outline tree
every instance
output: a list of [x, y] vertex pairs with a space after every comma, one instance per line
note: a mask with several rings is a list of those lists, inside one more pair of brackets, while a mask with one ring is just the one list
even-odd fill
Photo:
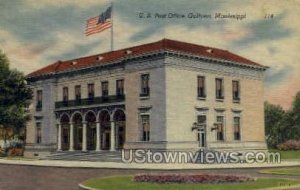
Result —
[[[29, 106], [32, 95], [31, 89], [27, 87], [23, 73], [16, 70], [11, 70], [9, 67], [9, 61], [5, 54], [0, 51], [0, 125], [5, 129], [12, 128], [16, 133], [25, 126], [26, 120], [27, 122], [30, 118], [25, 109]], [[6, 142], [7, 139], [7, 135], [2, 136]]]
[[296, 95], [294, 100], [290, 109], [286, 111], [283, 110], [281, 106], [271, 104], [267, 102], [265, 102], [265, 131], [267, 139], [267, 143], [269, 147], [276, 148], [276, 146], [289, 140], [300, 140], [300, 90]]
[[273, 148], [276, 147], [277, 144], [281, 143], [282, 139], [281, 135], [280, 134], [282, 121], [284, 116], [285, 112], [282, 107], [278, 105], [274, 105], [267, 102], [264, 103], [265, 115], [265, 129], [266, 139], [268, 146]]
[[286, 132], [286, 136], [285, 140], [289, 140], [291, 139], [296, 140], [300, 140], [300, 90], [296, 95], [294, 100], [292, 103], [291, 109], [286, 112], [286, 115], [284, 119], [284, 127]]

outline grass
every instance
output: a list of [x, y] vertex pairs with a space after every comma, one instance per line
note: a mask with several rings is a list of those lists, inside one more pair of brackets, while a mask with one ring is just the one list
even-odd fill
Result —
[[188, 190], [218, 190], [236, 190], [241, 189], [245, 190], [254, 189], [277, 187], [291, 186], [293, 185], [300, 184], [300, 181], [284, 179], [260, 178], [253, 182], [235, 183], [211, 184], [177, 184], [173, 183], [169, 184], [142, 183], [132, 181], [133, 176], [111, 176], [113, 177], [108, 177], [100, 179], [90, 179], [81, 183], [86, 186], [97, 189], [106, 190], [136, 190], [134, 189], [141, 190]]
[[261, 170], [260, 173], [271, 174], [287, 175], [291, 175], [300, 176], [300, 169], [296, 168], [278, 168], [274, 169], [271, 169]]
[[300, 151], [298, 150], [292, 150], [284, 151], [275, 149], [271, 149], [268, 151], [273, 152], [279, 152], [281, 155], [281, 159], [300, 159]]

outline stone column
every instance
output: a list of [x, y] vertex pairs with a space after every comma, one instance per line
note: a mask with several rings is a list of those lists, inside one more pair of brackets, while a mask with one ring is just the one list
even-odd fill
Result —
[[83, 122], [83, 131], [82, 138], [83, 136], [82, 143], [82, 151], [87, 151], [87, 122]]
[[62, 131], [61, 123], [58, 123], [58, 136], [57, 147], [57, 151], [61, 151], [62, 149], [62, 145], [61, 136], [62, 136], [61, 129]]
[[100, 122], [96, 122], [96, 151], [100, 151], [101, 149], [101, 143], [100, 145], [101, 141], [101, 134], [100, 136], [101, 132]]
[[113, 121], [110, 122], [111, 126], [110, 139], [110, 151], [115, 151], [115, 122]]
[[74, 125], [71, 121], [70, 123], [70, 144], [69, 151], [74, 151]]

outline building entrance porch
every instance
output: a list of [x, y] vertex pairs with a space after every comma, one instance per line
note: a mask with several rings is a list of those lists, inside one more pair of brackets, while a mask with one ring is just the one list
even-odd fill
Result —
[[79, 111], [76, 111], [71, 114], [67, 112], [62, 112], [59, 116], [57, 127], [58, 132], [57, 139], [57, 151], [72, 151], [76, 150], [85, 151], [94, 151], [109, 150], [113, 151], [118, 149], [122, 149], [125, 142], [126, 117], [123, 109], [116, 109], [112, 111], [104, 110], [99, 111], [98, 113], [93, 110], [88, 110], [83, 113]]

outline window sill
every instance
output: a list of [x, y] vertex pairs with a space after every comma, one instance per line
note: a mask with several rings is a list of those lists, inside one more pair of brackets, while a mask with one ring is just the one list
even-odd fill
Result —
[[236, 100], [238, 99], [234, 100], [233, 99], [233, 103], [238, 103], [239, 105], [240, 101], [241, 100]]
[[140, 96], [140, 100], [145, 100], [150, 99], [150, 96]]
[[216, 98], [216, 101], [219, 102], [224, 102], [224, 98], [220, 99], [221, 98]]
[[206, 97], [197, 97], [198, 100], [202, 100], [205, 101], [206, 99]]
[[42, 111], [42, 108], [36, 108], [35, 111], [38, 112]]

